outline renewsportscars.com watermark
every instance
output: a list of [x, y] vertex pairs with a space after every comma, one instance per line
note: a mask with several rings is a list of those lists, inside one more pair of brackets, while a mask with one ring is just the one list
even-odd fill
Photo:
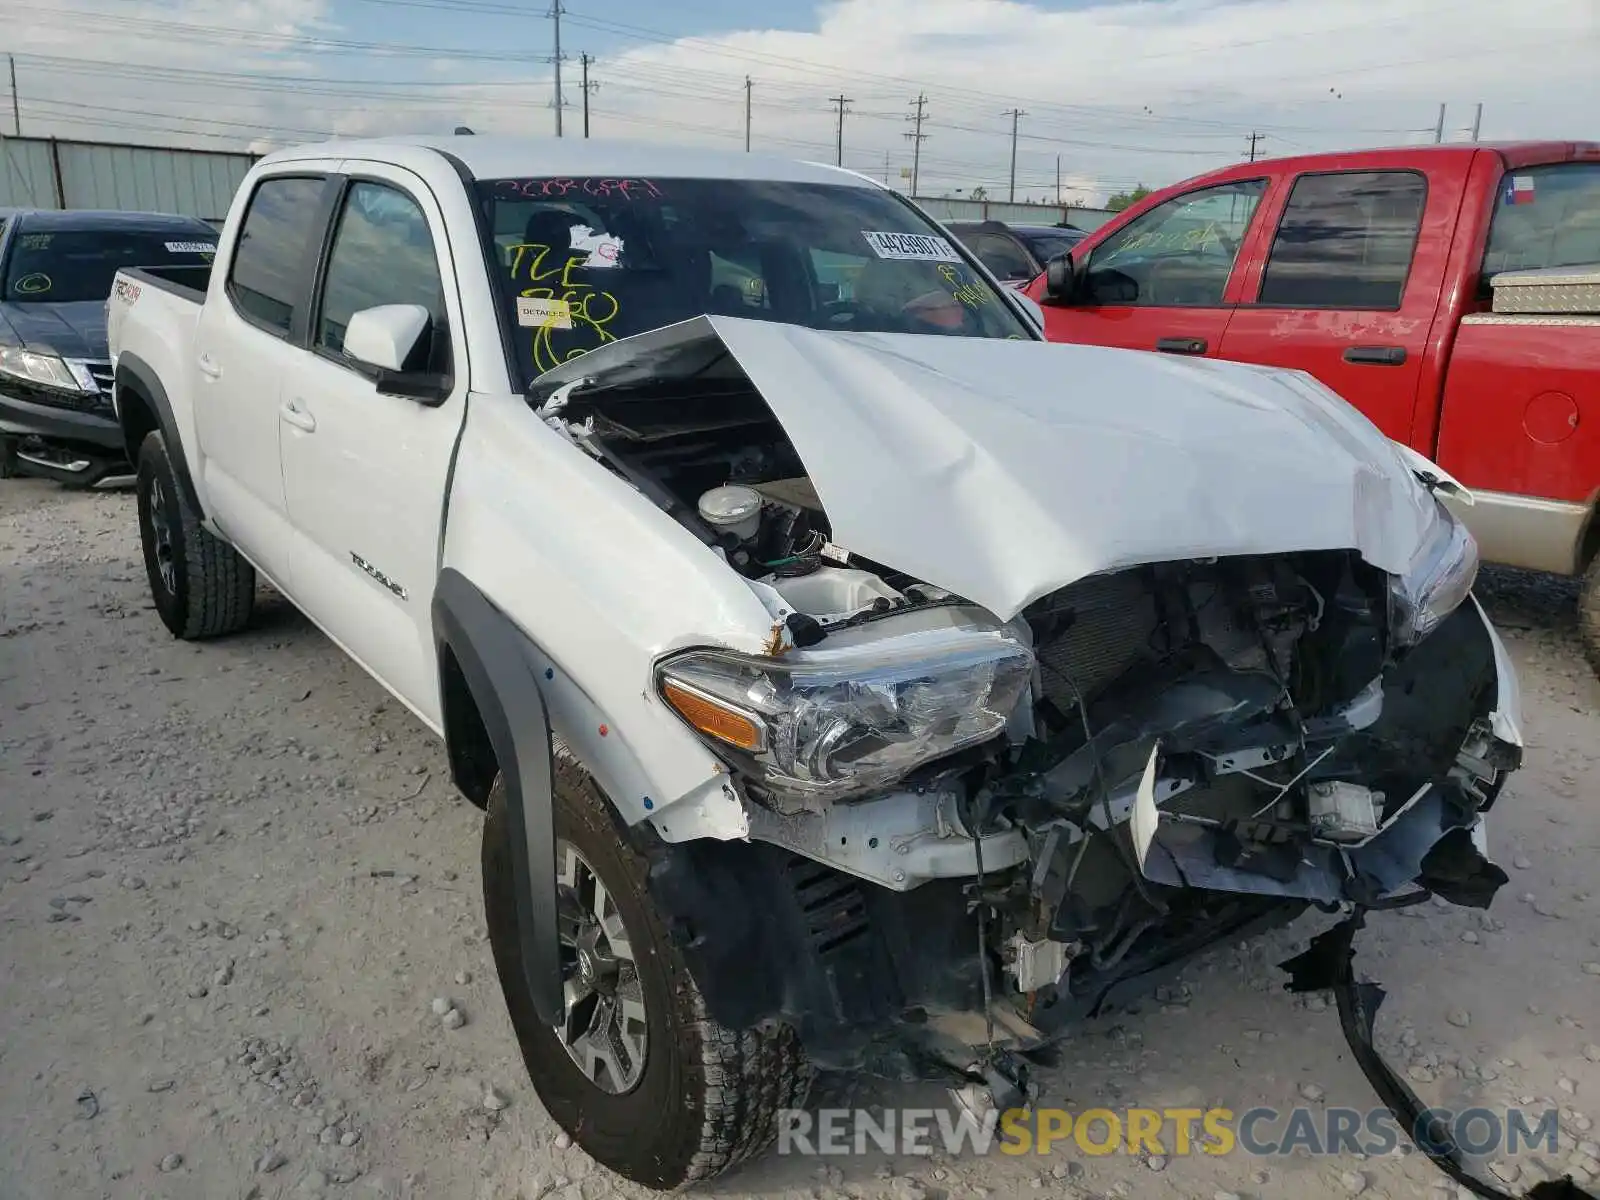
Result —
[[1057, 1148], [1099, 1157], [1113, 1154], [1179, 1156], [1197, 1153], [1222, 1157], [1240, 1150], [1254, 1156], [1392, 1154], [1413, 1140], [1425, 1148], [1455, 1145], [1469, 1155], [1514, 1154], [1541, 1149], [1553, 1154], [1558, 1144], [1558, 1111], [1432, 1108], [1421, 1114], [1412, 1138], [1389, 1109], [1328, 1108], [1316, 1111], [1301, 1107], [1286, 1110], [1258, 1107], [1240, 1113], [1224, 1108], [1098, 1108], [1075, 1112], [1053, 1107], [988, 1113], [982, 1118], [944, 1108], [884, 1109], [880, 1116], [863, 1109], [780, 1110], [777, 1153], [808, 1156], [862, 1155], [874, 1151], [893, 1155], [966, 1154], [1048, 1155]]

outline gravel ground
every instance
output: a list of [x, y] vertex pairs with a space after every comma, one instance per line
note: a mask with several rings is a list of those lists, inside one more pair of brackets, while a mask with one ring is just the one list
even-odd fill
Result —
[[[594, 1167], [555, 1130], [528, 1085], [502, 1005], [482, 924], [477, 865], [480, 815], [451, 791], [440, 745], [282, 600], [267, 596], [251, 632], [199, 647], [170, 640], [149, 605], [128, 494], [76, 494], [29, 480], [0, 482], [0, 1145], [0, 1197], [463, 1197], [583, 1200], [647, 1194]], [[1598, 1170], [1589, 1115], [1600, 1120], [1600, 906], [1594, 870], [1600, 687], [1579, 659], [1572, 589], [1559, 581], [1494, 572], [1481, 588], [1523, 674], [1529, 761], [1497, 806], [1490, 846], [1513, 878], [1487, 915], [1427, 907], [1374, 918], [1358, 962], [1390, 990], [1379, 1039], [1428, 1101], [1561, 1108], [1560, 1151], [1516, 1160], [1520, 1189], [1541, 1171]], [[1372, 1105], [1325, 998], [1286, 996], [1272, 967], [1317, 926], [1305, 922], [1268, 940], [1221, 949], [1142, 1010], [1082, 1030], [1044, 1081], [1044, 1103], [1070, 1105]], [[910, 1200], [1028, 1195], [1170, 1197], [1454, 1196], [1419, 1156], [1091, 1158], [1061, 1146], [1049, 1158], [766, 1160], [710, 1188], [713, 1195]], [[923, 1102], [927, 1093], [860, 1084], [861, 1103]]]

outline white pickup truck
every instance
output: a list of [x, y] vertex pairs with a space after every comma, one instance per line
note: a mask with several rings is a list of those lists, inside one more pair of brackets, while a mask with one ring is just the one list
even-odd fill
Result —
[[[240, 187], [211, 267], [122, 271], [108, 305], [117, 412], [137, 473], [143, 550], [159, 615], [176, 637], [204, 638], [244, 627], [265, 577], [445, 741], [456, 785], [481, 806], [487, 921], [509, 1011], [535, 1086], [552, 1115], [598, 1161], [660, 1189], [711, 1176], [764, 1147], [818, 1065], [939, 1077], [966, 1101], [1015, 1105], [1030, 1096], [1029, 1068], [1070, 1023], [1117, 1003], [1210, 944], [1317, 907], [1345, 911], [1344, 948], [1366, 909], [1430, 894], [1481, 907], [1506, 877], [1486, 859], [1483, 818], [1521, 755], [1517, 685], [1500, 640], [1471, 595], [1477, 550], [1431, 490], [1449, 486], [1301, 373], [1042, 342], [1033, 313], [901, 196], [835, 168], [674, 148], [464, 137], [313, 145], [264, 158]], [[1354, 989], [1346, 953], [1296, 967], [1296, 986]]]

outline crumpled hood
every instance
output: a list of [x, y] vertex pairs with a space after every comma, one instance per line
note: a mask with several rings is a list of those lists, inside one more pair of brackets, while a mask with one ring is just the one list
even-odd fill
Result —
[[579, 379], [610, 384], [696, 372], [726, 348], [779, 418], [807, 469], [839, 546], [968, 598], [1007, 620], [1034, 600], [1089, 575], [1160, 560], [1350, 548], [1384, 571], [1401, 574], [1413, 559], [1435, 515], [1435, 503], [1386, 437], [1331, 391], [1301, 372], [1075, 345], [933, 336], [824, 332], [791, 325], [717, 316], [698, 318], [603, 347], [541, 376], [536, 392]]
[[[39, 302], [0, 304], [0, 315], [8, 325], [17, 343], [27, 349], [68, 358], [104, 361], [108, 359], [105, 301], [75, 301], [59, 303]], [[6, 332], [0, 328], [0, 339]]]

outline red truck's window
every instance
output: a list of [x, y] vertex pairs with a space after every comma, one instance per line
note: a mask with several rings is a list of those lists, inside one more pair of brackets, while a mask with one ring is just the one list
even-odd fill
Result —
[[1502, 180], [1496, 202], [1483, 270], [1484, 282], [1500, 271], [1561, 267], [1600, 263], [1600, 163], [1584, 162], [1534, 167], [1510, 172]]
[[1397, 171], [1306, 174], [1296, 181], [1274, 239], [1259, 297], [1259, 304], [1281, 307], [1386, 310], [1400, 307], [1426, 200], [1426, 178], [1417, 172]]
[[1247, 180], [1190, 192], [1167, 201], [1131, 221], [1093, 251], [1085, 274], [1090, 303], [1103, 305], [1178, 306], [1220, 307], [1237, 255], [1266, 186], [1266, 180]]

